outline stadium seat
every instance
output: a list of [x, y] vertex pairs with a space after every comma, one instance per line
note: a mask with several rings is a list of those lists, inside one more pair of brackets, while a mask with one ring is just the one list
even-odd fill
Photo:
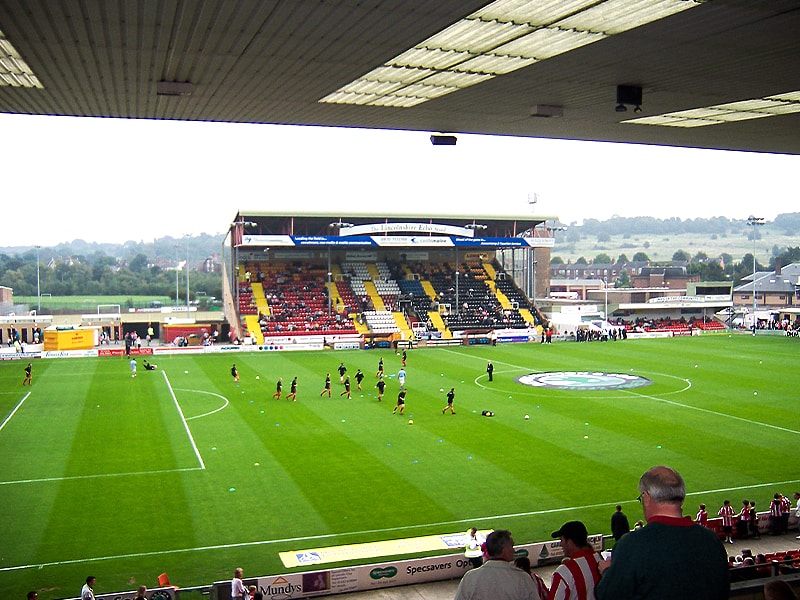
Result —
[[171, 587], [177, 589], [179, 587], [170, 583], [167, 573], [163, 573], [158, 576], [158, 583], [159, 587]]

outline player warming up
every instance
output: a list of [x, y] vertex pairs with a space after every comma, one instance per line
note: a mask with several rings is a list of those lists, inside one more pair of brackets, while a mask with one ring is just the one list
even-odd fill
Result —
[[448, 410], [450, 410], [451, 414], [455, 415], [456, 413], [454, 409], [453, 405], [455, 394], [454, 388], [451, 388], [447, 393], [446, 398], [447, 396], [447, 406], [441, 410], [443, 415]]
[[320, 397], [327, 393], [328, 397], [331, 398], [331, 378], [330, 373], [327, 373], [325, 381], [324, 389], [320, 392]]
[[296, 401], [297, 391], [297, 377], [295, 376], [292, 381], [290, 385], [290, 392], [286, 397], [287, 400], [291, 398], [292, 401]]
[[279, 378], [276, 384], [276, 391], [272, 396], [272, 398], [276, 399], [280, 399], [282, 394], [282, 378], [283, 377]]
[[235, 382], [239, 382], [240, 380], [237, 368], [235, 364], [236, 363], [234, 363], [231, 368], [231, 375], [233, 378]]
[[386, 384], [384, 379], [380, 378], [376, 384], [375, 387], [377, 388], [378, 392], [378, 396], [377, 398], [379, 402], [382, 401]]
[[351, 384], [349, 376], [346, 376], [344, 382], [345, 389], [344, 391], [340, 393], [340, 396], [346, 395], [348, 399], [351, 399]]
[[25, 372], [25, 376], [22, 383], [23, 386], [27, 384], [28, 385], [32, 385], [32, 364], [28, 363], [24, 370]]
[[404, 411], [406, 392], [405, 388], [399, 392], [397, 400], [397, 404], [393, 410], [392, 414], [403, 414]]
[[357, 387], [359, 391], [363, 391], [362, 388], [361, 384], [365, 376], [361, 369], [358, 369], [356, 375], [355, 373], [355, 378], [357, 385]]

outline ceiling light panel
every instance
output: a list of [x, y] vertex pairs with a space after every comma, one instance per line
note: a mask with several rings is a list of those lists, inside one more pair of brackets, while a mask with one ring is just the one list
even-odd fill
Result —
[[626, 120], [620, 122], [630, 124], [683, 127], [691, 127], [704, 126], [763, 118], [787, 114], [800, 113], [800, 91], [793, 91], [774, 95], [764, 98], [745, 100], [698, 108]]
[[473, 56], [466, 52], [446, 51], [438, 49], [418, 48], [412, 48], [387, 63], [393, 66], [401, 66], [428, 69], [444, 70], [468, 59]]
[[10, 41], [5, 36], [1, 29], [0, 31], [0, 86], [7, 87], [44, 88], [44, 87], [29, 65], [24, 61]]
[[628, 0], [610, 0], [598, 4], [557, 22], [558, 27], [588, 31], [603, 32], [610, 35], [617, 34], [689, 9], [700, 3], [690, 0], [659, 0], [639, 2]]
[[498, 0], [472, 14], [470, 17], [492, 20], [507, 20], [517, 23], [526, 23], [533, 26], [546, 26], [583, 10], [597, 3], [597, 0], [542, 0], [535, 2], [528, 0]]
[[605, 34], [546, 27], [534, 31], [529, 34], [497, 48], [496, 53], [543, 60], [569, 51], [605, 38]]
[[[503, 75], [627, 30], [699, 5], [702, 0], [496, 0], [465, 18], [447, 27], [358, 79], [323, 98], [319, 102], [348, 103], [348, 98], [359, 104], [364, 104], [363, 91], [385, 98], [385, 102], [373, 97], [367, 104], [385, 106], [411, 106], [481, 82], [494, 76]], [[403, 83], [400, 87], [365, 85], [363, 81]], [[407, 79], [388, 69], [409, 68], [411, 76]], [[448, 74], [477, 74], [478, 77], [444, 76]], [[418, 100], [413, 105], [401, 99], [412, 97]]]
[[420, 46], [431, 49], [452, 50], [477, 54], [487, 52], [508, 41], [529, 33], [532, 29], [526, 25], [518, 25], [509, 22], [485, 21], [474, 19], [464, 19], [424, 41]]
[[506, 74], [533, 63], [537, 60], [510, 56], [488, 55], [481, 55], [471, 59], [454, 67], [454, 70], [459, 71], [463, 70], [467, 72], [488, 74], [492, 76]]

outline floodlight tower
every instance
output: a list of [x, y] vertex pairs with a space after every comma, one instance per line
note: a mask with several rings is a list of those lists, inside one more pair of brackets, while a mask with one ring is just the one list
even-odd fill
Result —
[[756, 307], [757, 309], [756, 288], [756, 240], [758, 236], [756, 232], [756, 227], [765, 225], [765, 219], [761, 217], [757, 217], [750, 215], [746, 221], [747, 226], [753, 227], [752, 238], [753, 236], [753, 317], [753, 336], [756, 335], [757, 328]]

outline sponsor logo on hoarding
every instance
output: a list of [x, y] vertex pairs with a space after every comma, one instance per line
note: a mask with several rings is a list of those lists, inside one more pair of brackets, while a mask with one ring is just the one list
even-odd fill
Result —
[[262, 588], [264, 594], [271, 598], [284, 598], [291, 597], [296, 593], [300, 593], [302, 590], [302, 586], [298, 584], [293, 584], [284, 577], [280, 575], [264, 588]]
[[453, 565], [450, 561], [445, 563], [439, 563], [425, 564], [417, 566], [409, 566], [406, 571], [408, 575], [413, 575], [417, 573], [427, 572], [431, 571], [446, 570], [451, 569]]
[[398, 574], [397, 568], [391, 566], [387, 567], [380, 567], [373, 569], [369, 572], [369, 575], [372, 579], [377, 580], [384, 578], [389, 579], [394, 577]]

